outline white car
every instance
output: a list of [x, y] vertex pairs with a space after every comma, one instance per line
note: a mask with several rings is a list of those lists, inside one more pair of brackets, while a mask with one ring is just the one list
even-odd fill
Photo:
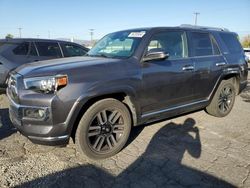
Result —
[[250, 48], [244, 48], [244, 51], [247, 61], [250, 62]]

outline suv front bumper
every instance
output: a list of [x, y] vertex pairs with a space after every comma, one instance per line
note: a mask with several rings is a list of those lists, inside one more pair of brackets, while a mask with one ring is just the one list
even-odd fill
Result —
[[[28, 106], [24, 106], [17, 104], [12, 100], [10, 96], [8, 96], [10, 103], [9, 112], [10, 117], [11, 121], [16, 128], [20, 131], [20, 133], [29, 138], [32, 142], [45, 145], [65, 145], [68, 143], [70, 135], [68, 134], [67, 133], [67, 127], [66, 123], [56, 124], [49, 124], [51, 116], [52, 118], [50, 107], [46, 108], [49, 112], [46, 118], [46, 121], [44, 120], [28, 119], [23, 117], [23, 110], [27, 109], [28, 108], [36, 109], [37, 108], [41, 109], [41, 107]], [[8, 95], [8, 91], [7, 94]]]

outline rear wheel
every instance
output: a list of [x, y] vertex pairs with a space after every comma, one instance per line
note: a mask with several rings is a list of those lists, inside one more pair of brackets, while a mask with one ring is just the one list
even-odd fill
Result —
[[206, 107], [206, 111], [211, 115], [218, 117], [223, 117], [229, 114], [233, 107], [235, 99], [236, 91], [235, 86], [233, 82], [233, 79], [228, 79], [230, 80], [223, 80], [217, 90], [210, 104]]
[[126, 143], [130, 133], [131, 127], [131, 119], [130, 114], [127, 108], [124, 104], [119, 101], [115, 99], [104, 99], [93, 104], [85, 113], [81, 119], [78, 126], [76, 133], [76, 144], [79, 151], [85, 154], [89, 157], [95, 159], [101, 159], [109, 157], [114, 155], [122, 149]]

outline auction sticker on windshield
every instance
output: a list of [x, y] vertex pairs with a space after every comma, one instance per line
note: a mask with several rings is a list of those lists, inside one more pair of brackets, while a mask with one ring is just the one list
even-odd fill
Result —
[[135, 38], [142, 38], [145, 34], [147, 32], [143, 31], [139, 31], [141, 32], [131, 32], [128, 36], [128, 37]]

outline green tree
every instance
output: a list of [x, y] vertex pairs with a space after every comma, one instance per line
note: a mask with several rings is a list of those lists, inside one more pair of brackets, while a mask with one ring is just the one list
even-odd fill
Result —
[[242, 40], [241, 43], [244, 48], [249, 48], [250, 46], [250, 35], [245, 36]]
[[11, 34], [7, 34], [5, 38], [8, 39], [13, 38], [15, 37]]

